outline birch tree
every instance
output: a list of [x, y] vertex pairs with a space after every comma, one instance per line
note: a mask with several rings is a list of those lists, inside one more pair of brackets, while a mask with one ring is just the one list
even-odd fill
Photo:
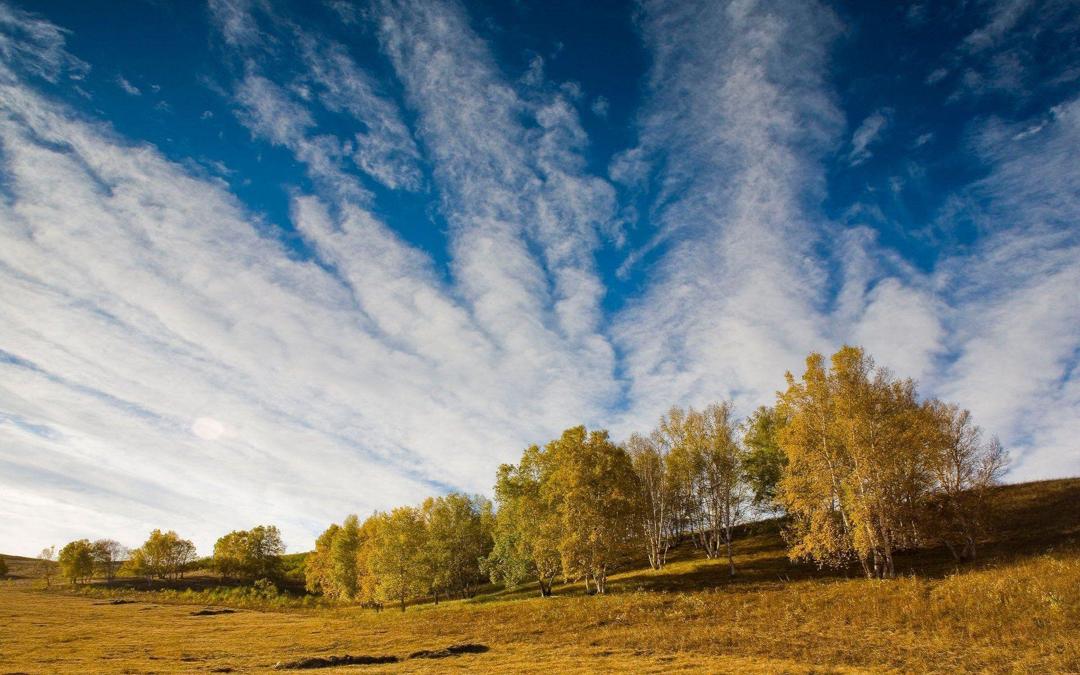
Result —
[[99, 539], [92, 543], [92, 555], [95, 568], [107, 582], [112, 582], [119, 568], [129, 554], [128, 550], [117, 541], [109, 539]]
[[548, 444], [545, 459], [548, 468], [541, 483], [541, 497], [559, 516], [560, 539], [558, 545], [564, 576], [569, 579], [583, 579], [589, 592], [591, 581], [596, 593], [605, 594], [608, 575], [620, 566], [636, 549], [638, 534], [638, 488], [630, 458], [623, 449], [611, 442], [606, 431], [587, 431], [583, 425], [565, 431], [560, 438]]
[[701, 446], [699, 469], [701, 476], [703, 507], [707, 515], [704, 532], [710, 544], [705, 548], [716, 557], [722, 540], [727, 555], [730, 575], [735, 575], [733, 551], [733, 529], [741, 522], [749, 494], [745, 486], [743, 450], [738, 439], [731, 403], [726, 402], [707, 406], [702, 413], [691, 413], [699, 419]]
[[982, 438], [982, 430], [972, 422], [970, 411], [932, 399], [925, 408], [932, 435], [930, 466], [934, 495], [930, 502], [927, 515], [928, 528], [949, 550], [957, 561], [975, 559], [977, 538], [986, 531], [989, 508], [988, 497], [989, 488], [998, 483], [1008, 463], [1008, 455], [996, 437], [986, 441]]
[[673, 527], [674, 491], [668, 465], [668, 449], [666, 441], [660, 433], [655, 431], [648, 436], [633, 433], [626, 443], [626, 449], [629, 455], [637, 478], [640, 527], [650, 567], [655, 570], [662, 569], [666, 563], [667, 553], [673, 537]]

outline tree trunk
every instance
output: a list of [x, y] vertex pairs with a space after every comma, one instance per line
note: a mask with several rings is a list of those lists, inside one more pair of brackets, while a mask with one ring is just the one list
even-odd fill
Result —
[[727, 553], [729, 564], [729, 576], [735, 576], [735, 568], [734, 564], [731, 537], [730, 530], [729, 528], [726, 538], [726, 543]]

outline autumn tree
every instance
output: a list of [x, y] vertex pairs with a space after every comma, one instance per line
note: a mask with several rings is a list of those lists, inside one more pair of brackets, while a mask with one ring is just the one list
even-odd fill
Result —
[[721, 541], [727, 554], [730, 575], [735, 575], [735, 569], [732, 544], [734, 527], [741, 522], [748, 497], [744, 476], [744, 452], [736, 433], [737, 426], [733, 417], [731, 403], [725, 402], [707, 406], [700, 416], [701, 441], [700, 465], [703, 505], [706, 514], [704, 531], [707, 543], [706, 550], [718, 556]]
[[710, 559], [720, 556], [723, 549], [727, 551], [730, 573], [734, 574], [732, 540], [734, 528], [742, 519], [749, 496], [744, 475], [744, 454], [730, 402], [708, 405], [703, 411], [675, 407], [662, 417], [655, 433], [656, 437], [670, 446], [667, 465], [676, 507], [678, 529], [685, 530]]
[[588, 591], [592, 582], [597, 593], [605, 593], [608, 575], [628, 558], [637, 547], [639, 515], [638, 488], [631, 460], [624, 449], [614, 444], [604, 430], [588, 432], [583, 425], [565, 431], [560, 438], [547, 444], [544, 460], [545, 468], [540, 487], [540, 495], [550, 512], [557, 514], [559, 535], [558, 546], [564, 576], [569, 579], [584, 579]]
[[95, 570], [108, 582], [112, 582], [118, 570], [129, 554], [127, 549], [117, 541], [109, 539], [98, 539], [92, 543], [92, 557]]
[[[811, 354], [801, 381], [788, 374], [788, 389], [779, 396], [778, 411], [785, 421], [778, 438], [788, 462], [779, 490], [780, 500], [792, 518], [788, 533], [792, 557], [811, 559], [822, 565], [840, 566], [857, 559], [867, 576], [890, 577], [895, 575], [894, 551], [920, 545], [928, 530], [938, 530], [949, 544], [973, 552], [977, 515], [982, 509], [978, 497], [998, 476], [1004, 464], [1004, 453], [995, 441], [984, 445], [966, 413], [938, 402], [920, 403], [914, 382], [893, 377], [859, 348], [846, 346], [833, 355], [828, 369], [821, 354]], [[927, 517], [932, 506], [938, 513]]]
[[472, 497], [458, 493], [451, 493], [441, 497], [426, 499], [421, 507], [421, 514], [426, 530], [426, 565], [430, 574], [429, 589], [437, 604], [439, 594], [457, 593], [462, 597], [471, 597], [484, 578], [481, 563], [492, 551], [493, 512], [491, 502], [480, 496]]
[[674, 536], [673, 515], [675, 492], [668, 464], [668, 446], [660, 432], [654, 432], [647, 436], [635, 433], [630, 436], [625, 446], [630, 457], [637, 481], [640, 527], [650, 567], [657, 570], [662, 569], [666, 563], [667, 553]]
[[697, 464], [700, 435], [696, 428], [698, 420], [679, 407], [673, 407], [661, 418], [653, 435], [657, 443], [666, 453], [666, 469], [670, 487], [671, 525], [674, 543], [681, 541], [685, 535], [691, 535], [696, 545], [700, 545], [696, 535], [704, 529], [700, 477]]
[[366, 537], [356, 515], [349, 515], [341, 525], [333, 524], [317, 538], [315, 550], [307, 558], [305, 565], [305, 576], [307, 589], [337, 600], [363, 600], [363, 581], [367, 570], [364, 566], [362, 548], [370, 538], [370, 525]]
[[384, 514], [376, 514], [374, 537], [368, 562], [375, 585], [375, 595], [382, 602], [397, 602], [404, 613], [407, 600], [424, 592], [426, 582], [430, 577], [430, 568], [426, 557], [427, 547], [427, 533], [420, 509], [404, 505]]
[[231, 532], [218, 539], [214, 546], [213, 557], [214, 567], [226, 578], [232, 577], [250, 580], [261, 579], [273, 579], [280, 576], [281, 558], [285, 550], [278, 527], [272, 526], [258, 526], [249, 530], [240, 530]]
[[58, 555], [58, 559], [61, 575], [70, 581], [73, 585], [81, 582], [88, 581], [93, 575], [94, 566], [92, 545], [89, 540], [81, 539], [69, 543], [62, 548]]
[[560, 522], [558, 514], [552, 504], [541, 497], [541, 485], [545, 475], [545, 452], [534, 444], [524, 451], [519, 465], [505, 464], [499, 467], [494, 491], [497, 508], [495, 519], [493, 549], [484, 562], [484, 569], [493, 582], [515, 586], [530, 578], [537, 580], [541, 597], [549, 597], [552, 592], [552, 585], [561, 568], [561, 559], [559, 550]]
[[163, 532], [155, 528], [141, 547], [132, 551], [127, 568], [134, 574], [151, 579], [182, 578], [183, 574], [196, 557], [196, 548], [190, 540], [181, 539], [174, 531]]
[[929, 501], [926, 517], [926, 529], [944, 544], [958, 561], [974, 559], [976, 554], [976, 542], [986, 529], [989, 509], [988, 494], [990, 488], [998, 482], [1008, 463], [1008, 456], [997, 438], [983, 439], [981, 429], [972, 422], [970, 411], [932, 399], [924, 407], [930, 429], [929, 458], [928, 468], [933, 496]]

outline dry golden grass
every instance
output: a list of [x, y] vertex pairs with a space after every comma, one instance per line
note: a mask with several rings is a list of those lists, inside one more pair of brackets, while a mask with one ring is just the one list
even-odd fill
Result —
[[986, 543], [980, 564], [956, 568], [937, 551], [904, 557], [905, 578], [879, 582], [822, 574], [785, 562], [775, 527], [760, 527], [739, 542], [739, 577], [728, 581], [722, 563], [702, 560], [686, 552], [663, 572], [632, 571], [615, 578], [613, 595], [589, 598], [568, 587], [549, 600], [517, 593], [494, 593], [472, 601], [413, 606], [404, 614], [394, 611], [374, 612], [353, 607], [252, 611], [192, 617], [193, 605], [161, 603], [159, 594], [134, 594], [132, 604], [108, 605], [98, 598], [38, 590], [27, 580], [0, 583], [0, 672], [207, 672], [220, 667], [242, 672], [269, 670], [275, 663], [309, 656], [350, 654], [405, 657], [412, 652], [462, 643], [486, 644], [490, 651], [435, 660], [405, 660], [397, 664], [348, 667], [340, 671], [411, 672], [456, 670], [506, 672], [685, 671], [730, 672], [1080, 672], [1080, 480], [1010, 486], [999, 491], [1003, 539]]

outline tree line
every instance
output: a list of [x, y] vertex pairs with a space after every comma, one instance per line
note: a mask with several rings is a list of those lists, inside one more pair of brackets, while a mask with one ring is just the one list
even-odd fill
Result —
[[[662, 570], [671, 547], [691, 544], [709, 558], [725, 559], [728, 575], [737, 574], [732, 544], [741, 524], [764, 515], [781, 515], [790, 558], [836, 569], [856, 564], [867, 577], [895, 577], [895, 553], [936, 544], [946, 547], [958, 561], [974, 558], [977, 543], [988, 527], [986, 490], [1000, 479], [1008, 457], [996, 438], [985, 439], [967, 411], [947, 402], [919, 397], [915, 383], [878, 366], [861, 348], [844, 346], [829, 359], [812, 353], [800, 378], [790, 373], [773, 406], [761, 406], [743, 421], [736, 418], [731, 402], [712, 403], [701, 409], [672, 407], [650, 431], [632, 434], [623, 444], [612, 441], [607, 431], [572, 427], [547, 444], [527, 447], [517, 463], [498, 467], [493, 502], [484, 497], [452, 493], [360, 519], [353, 514], [322, 532], [304, 564], [306, 590], [333, 599], [379, 608], [419, 598], [471, 597], [486, 580], [510, 587], [533, 581], [542, 596], [551, 595], [555, 581], [583, 582], [588, 593], [605, 593], [612, 572], [643, 563]], [[149, 579], [179, 578], [195, 559], [195, 547], [172, 532], [154, 531], [143, 545], [129, 552], [110, 540], [71, 542], [58, 554], [62, 575], [75, 583], [99, 570], [109, 579], [119, 571]], [[208, 564], [226, 579], [253, 580], [279, 577], [284, 546], [276, 526], [260, 526], [220, 537]]]

